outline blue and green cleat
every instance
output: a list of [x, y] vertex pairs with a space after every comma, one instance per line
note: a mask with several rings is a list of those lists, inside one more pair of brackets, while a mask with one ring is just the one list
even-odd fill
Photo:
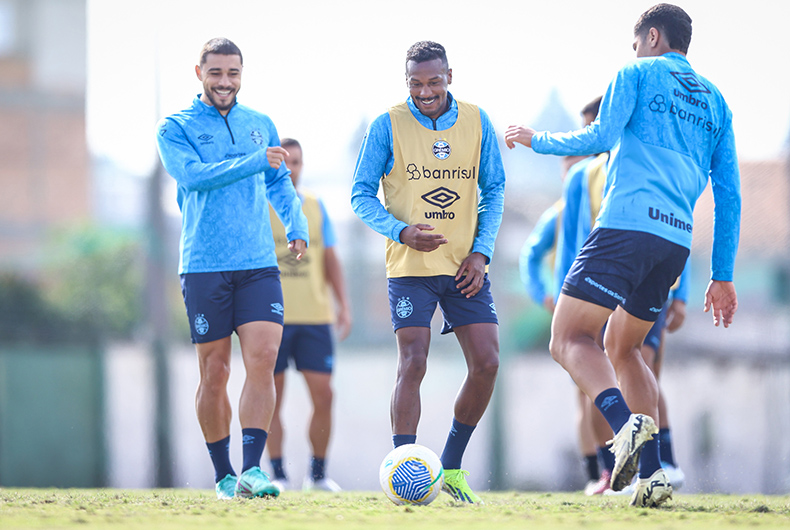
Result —
[[216, 483], [216, 490], [217, 498], [221, 500], [226, 499], [231, 499], [234, 497], [235, 489], [237, 481], [237, 477], [230, 474], [228, 474], [222, 479]]
[[473, 504], [484, 504], [481, 498], [473, 492], [467, 483], [465, 476], [469, 474], [469, 471], [458, 469], [444, 469], [444, 484], [442, 489], [457, 501]]
[[239, 477], [235, 487], [235, 496], [239, 497], [248, 498], [269, 496], [276, 497], [280, 494], [280, 489], [270, 481], [269, 476], [261, 470], [259, 466], [255, 466], [242, 473]]

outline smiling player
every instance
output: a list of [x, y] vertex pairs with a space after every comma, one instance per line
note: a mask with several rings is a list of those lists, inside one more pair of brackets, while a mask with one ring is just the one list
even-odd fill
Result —
[[[469, 488], [460, 462], [472, 433], [488, 405], [493, 390], [499, 363], [498, 323], [487, 273], [503, 211], [505, 175], [496, 136], [488, 117], [479, 107], [454, 99], [448, 90], [453, 78], [443, 46], [432, 41], [417, 42], [406, 52], [406, 81], [411, 97], [375, 119], [365, 134], [355, 170], [351, 201], [355, 213], [372, 229], [387, 237], [386, 256], [391, 316], [398, 347], [398, 368], [391, 403], [391, 420], [394, 446], [415, 442], [420, 413], [420, 385], [425, 374], [431, 334], [430, 323], [438, 302], [444, 317], [443, 333], [456, 332], [469, 370], [455, 401], [453, 424], [440, 460], [445, 470], [445, 490], [459, 502], [480, 503], [480, 498]], [[383, 188], [386, 207], [376, 198], [380, 184]]]

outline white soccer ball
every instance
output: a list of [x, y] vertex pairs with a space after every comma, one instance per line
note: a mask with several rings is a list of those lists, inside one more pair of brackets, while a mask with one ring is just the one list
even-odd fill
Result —
[[444, 474], [440, 459], [433, 451], [426, 447], [418, 444], [406, 444], [396, 448], [385, 457], [381, 465], [379, 474], [381, 487], [388, 498], [397, 505], [409, 504], [420, 505], [427, 505], [435, 499], [442, 489], [444, 481]]

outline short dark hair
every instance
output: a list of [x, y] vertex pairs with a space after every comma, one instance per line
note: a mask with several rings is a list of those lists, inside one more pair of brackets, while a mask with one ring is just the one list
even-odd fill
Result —
[[598, 96], [598, 97], [585, 105], [581, 111], [582, 115], [588, 114], [592, 114], [597, 117], [602, 99], [602, 96]]
[[296, 139], [292, 138], [283, 138], [280, 143], [281, 147], [286, 148], [294, 146], [298, 147], [301, 151], [301, 146], [300, 144]]
[[640, 16], [634, 28], [634, 35], [641, 37], [645, 35], [652, 26], [658, 29], [667, 39], [669, 47], [687, 54], [690, 43], [692, 32], [692, 18], [681, 8], [672, 4], [661, 3], [650, 8]]
[[207, 55], [211, 54], [230, 55], [238, 55], [243, 66], [243, 59], [241, 51], [236, 44], [226, 38], [218, 37], [220, 38], [213, 38], [204, 44], [201, 52], [199, 65], [202, 66], [206, 61]]
[[419, 63], [439, 59], [441, 60], [444, 67], [446, 70], [448, 67], [448, 62], [445, 49], [441, 44], [431, 41], [421, 41], [414, 44], [408, 49], [406, 57], [406, 65], [410, 60]]

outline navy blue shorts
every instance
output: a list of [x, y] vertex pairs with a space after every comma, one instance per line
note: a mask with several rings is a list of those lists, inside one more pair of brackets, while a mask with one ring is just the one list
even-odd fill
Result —
[[636, 318], [652, 322], [656, 321], [668, 297], [669, 289], [683, 270], [690, 250], [653, 234], [639, 231], [595, 228], [589, 236], [567, 275], [562, 290], [564, 294], [614, 310], [619, 305]]
[[475, 296], [467, 299], [456, 286], [457, 282], [453, 276], [443, 275], [427, 277], [401, 277], [388, 279], [388, 291], [393, 329], [397, 330], [404, 327], [429, 327], [438, 302], [444, 318], [444, 323], [441, 333], [445, 334], [453, 331], [455, 327], [476, 323], [498, 323], [495, 305], [490, 290], [490, 283], [486, 274], [482, 288]]
[[270, 321], [283, 325], [283, 297], [277, 266], [259, 269], [236, 271], [181, 274], [182, 291], [190, 324], [192, 343], [203, 343], [221, 339], [230, 336], [236, 328], [246, 323], [256, 321]]
[[275, 375], [282, 372], [289, 366], [289, 358], [293, 359], [296, 369], [300, 371], [306, 370], [331, 374], [333, 366], [333, 341], [330, 325], [302, 325], [286, 324], [283, 329], [282, 339], [274, 371]]

